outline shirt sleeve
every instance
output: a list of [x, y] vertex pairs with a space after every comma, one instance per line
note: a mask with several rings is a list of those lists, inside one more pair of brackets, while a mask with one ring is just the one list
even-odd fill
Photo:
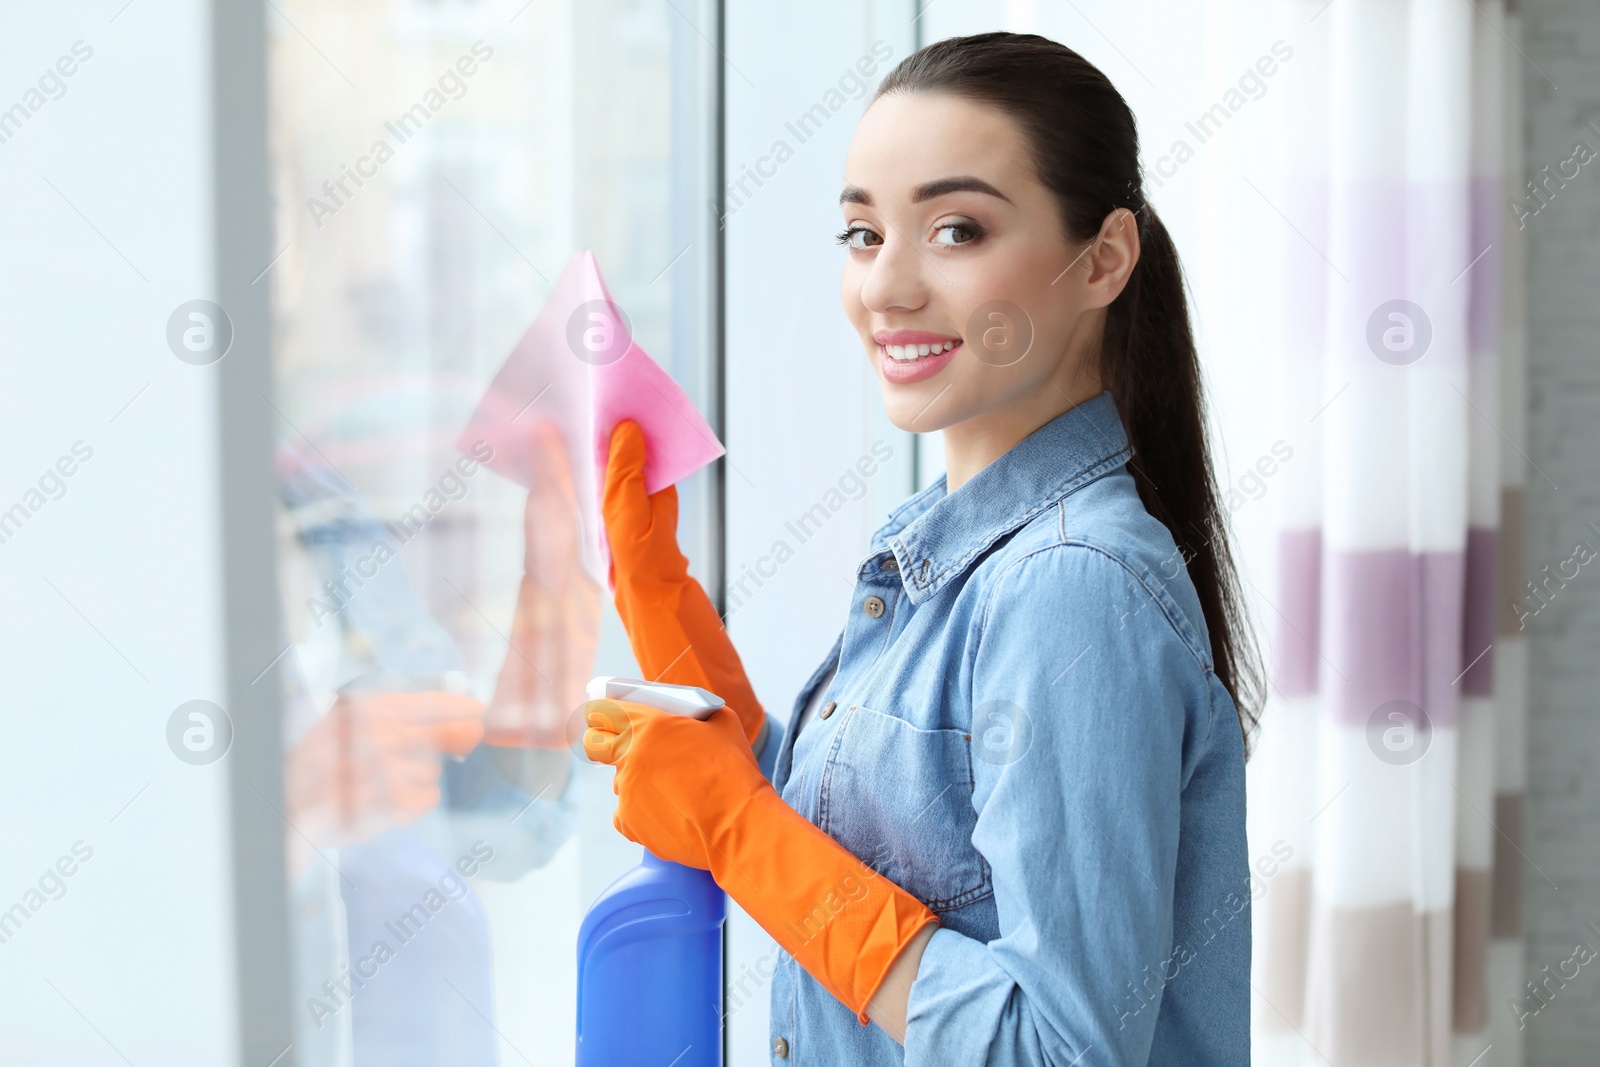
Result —
[[927, 945], [909, 996], [904, 1062], [911, 1065], [1145, 1065], [1151, 1052], [1160, 988], [1141, 994], [1172, 951], [1175, 876], [1186, 735], [1209, 728], [1203, 665], [1167, 613], [1171, 599], [1151, 595], [1156, 574], [1137, 576], [1117, 559], [1089, 545], [1064, 543], [1037, 550], [1012, 563], [997, 581], [980, 616], [972, 670], [972, 765], [977, 823], [971, 840], [991, 867], [1000, 937], [986, 943], [940, 927]]

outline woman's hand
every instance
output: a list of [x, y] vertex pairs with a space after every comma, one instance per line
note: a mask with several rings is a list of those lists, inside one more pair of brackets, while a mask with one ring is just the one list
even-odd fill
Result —
[[688, 574], [688, 563], [676, 541], [678, 502], [675, 485], [646, 495], [644, 473], [646, 454], [643, 431], [633, 420], [622, 420], [612, 431], [602, 502], [603, 519], [612, 557], [611, 581], [615, 602], [643, 676], [648, 680], [699, 686], [719, 695], [737, 715], [747, 741], [759, 751], [767, 740], [762, 736], [766, 717], [719, 616], [700, 584]]
[[619, 798], [613, 822], [616, 829], [660, 858], [706, 870], [712, 867], [710, 854], [749, 795], [773, 789], [760, 770], [735, 713], [725, 705], [703, 721], [664, 712], [641, 704], [612, 700], [591, 700], [584, 704], [584, 750], [591, 760], [616, 767], [613, 790]]
[[615, 765], [616, 829], [660, 858], [710, 871], [717, 883], [813, 976], [865, 1024], [872, 1015], [902, 1042], [906, 999], [919, 959], [928, 934], [918, 935], [938, 917], [921, 902], [871, 868], [789, 806], [763, 776], [733, 712], [725, 706], [702, 722], [629, 702], [598, 700], [585, 703], [584, 751], [594, 761]]

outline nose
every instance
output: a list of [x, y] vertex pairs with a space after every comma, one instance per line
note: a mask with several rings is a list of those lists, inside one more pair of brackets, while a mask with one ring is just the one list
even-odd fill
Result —
[[890, 227], [869, 266], [861, 290], [861, 300], [866, 308], [875, 313], [919, 310], [927, 302], [929, 290], [927, 272], [930, 268], [916, 248]]

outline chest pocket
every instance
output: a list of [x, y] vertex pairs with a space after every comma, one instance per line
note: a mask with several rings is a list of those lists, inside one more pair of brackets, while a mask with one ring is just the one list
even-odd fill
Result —
[[858, 706], [849, 710], [834, 739], [820, 781], [819, 825], [862, 860], [936, 911], [957, 908], [992, 892], [990, 867], [970, 842], [976, 825], [969, 741], [963, 731], [952, 729], [922, 730], [895, 716]]

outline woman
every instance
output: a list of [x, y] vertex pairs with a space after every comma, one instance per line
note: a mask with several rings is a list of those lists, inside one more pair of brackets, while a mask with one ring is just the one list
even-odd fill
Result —
[[675, 491], [643, 495], [643, 440], [630, 422], [613, 433], [604, 501], [617, 606], [648, 676], [709, 687], [729, 704], [702, 723], [623, 703], [586, 706], [588, 755], [616, 766], [617, 829], [661, 856], [705, 869], [783, 948], [772, 990], [773, 1061], [803, 1064], [1248, 1064], [1250, 936], [1243, 772], [1256, 678], [1208, 456], [1197, 361], [1173, 242], [1142, 197], [1134, 118], [1107, 78], [1072, 51], [1037, 36], [996, 33], [941, 41], [905, 59], [883, 82], [855, 133], [845, 167], [843, 305], [881, 382], [888, 415], [903, 430], [943, 432], [947, 475], [903, 503], [873, 537], [840, 638], [804, 689], [782, 738], [756, 700], [724, 630], [675, 545]]

